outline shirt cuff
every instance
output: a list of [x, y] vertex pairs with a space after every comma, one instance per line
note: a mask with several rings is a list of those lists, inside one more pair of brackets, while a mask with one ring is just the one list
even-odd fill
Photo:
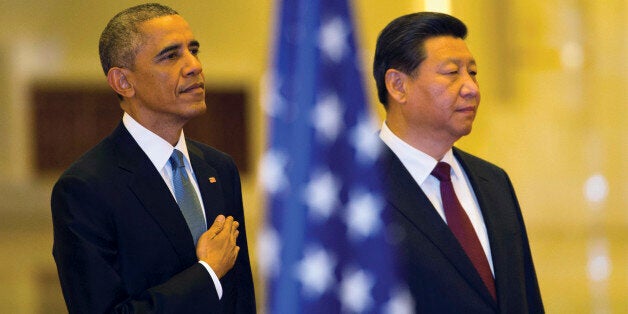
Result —
[[207, 263], [203, 261], [199, 261], [199, 263], [203, 265], [207, 270], [211, 277], [214, 283], [219, 300], [222, 298], [223, 290], [220, 282], [219, 279], [215, 273], [212, 269]]

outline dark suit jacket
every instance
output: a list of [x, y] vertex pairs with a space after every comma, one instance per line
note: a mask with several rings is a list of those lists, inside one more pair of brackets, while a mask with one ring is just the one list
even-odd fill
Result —
[[[187, 146], [204, 204], [207, 220], [210, 225], [218, 214], [231, 215], [240, 223], [240, 232], [237, 243], [241, 248], [235, 266], [221, 280], [223, 295], [219, 301], [212, 279], [204, 267], [198, 263], [192, 236], [172, 194], [153, 164], [121, 123], [113, 133], [75, 162], [60, 178], [53, 189], [51, 202], [54, 232], [53, 254], [56, 262], [63, 292], [70, 313], [102, 313], [106, 312], [133, 313], [157, 312], [164, 313], [255, 313], [254, 292], [247, 245], [239, 175], [235, 165], [230, 157], [208, 146], [188, 140]], [[215, 177], [216, 183], [209, 182], [209, 177]]]
[[509, 178], [503, 170], [485, 161], [454, 148], [454, 155], [466, 172], [478, 201], [487, 229], [493, 261], [498, 302], [493, 300], [474, 267], [451, 231], [426, 196], [394, 153], [385, 145], [383, 164], [388, 210], [397, 239], [398, 256], [402, 271], [415, 302], [417, 313], [540, 313], [544, 312], [527, 236], [519, 205]]

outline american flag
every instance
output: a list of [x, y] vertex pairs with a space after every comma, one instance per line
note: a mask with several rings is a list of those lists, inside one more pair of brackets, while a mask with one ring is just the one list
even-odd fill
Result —
[[377, 136], [378, 124], [369, 112], [348, 3], [344, 0], [286, 0], [279, 4], [277, 29], [265, 111], [270, 126], [267, 150], [262, 158], [259, 177], [267, 197], [267, 217], [265, 225], [258, 238], [258, 253], [261, 269], [266, 281], [266, 303], [264, 311], [271, 313], [411, 313], [412, 299], [399, 282], [393, 266], [393, 257], [385, 239], [385, 228], [382, 218], [385, 203], [375, 165], [382, 144]]

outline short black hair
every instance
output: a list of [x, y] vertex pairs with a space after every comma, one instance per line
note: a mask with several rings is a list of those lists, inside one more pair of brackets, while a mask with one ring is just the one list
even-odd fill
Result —
[[171, 15], [178, 15], [178, 12], [171, 8], [157, 3], [148, 3], [131, 7], [116, 14], [108, 23], [101, 35], [99, 42], [99, 52], [101, 64], [106, 76], [111, 67], [122, 67], [133, 68], [137, 51], [142, 42], [142, 35], [139, 29], [139, 24], [154, 18]]
[[463, 22], [448, 14], [433, 12], [418, 12], [398, 17], [387, 25], [379, 35], [376, 46], [373, 67], [373, 74], [377, 85], [379, 101], [387, 108], [388, 102], [388, 93], [385, 84], [385, 75], [387, 70], [392, 68], [411, 75], [426, 57], [424, 48], [424, 44], [427, 39], [439, 36], [450, 36], [465, 39], [467, 35], [467, 28]]

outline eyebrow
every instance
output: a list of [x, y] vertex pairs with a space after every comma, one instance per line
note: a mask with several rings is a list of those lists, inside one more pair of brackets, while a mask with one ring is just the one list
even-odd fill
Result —
[[456, 63], [469, 61], [467, 62], [472, 65], [477, 65], [476, 62], [477, 61], [473, 58], [466, 60], [468, 59], [458, 58], [447, 58], [441, 63]]
[[[173, 44], [168, 46], [167, 46], [160, 51], [156, 56], [157, 59], [173, 51], [177, 51], [181, 48], [181, 44]], [[188, 45], [189, 47], [193, 47], [197, 48], [200, 47], [200, 43], [196, 40], [192, 40]]]

